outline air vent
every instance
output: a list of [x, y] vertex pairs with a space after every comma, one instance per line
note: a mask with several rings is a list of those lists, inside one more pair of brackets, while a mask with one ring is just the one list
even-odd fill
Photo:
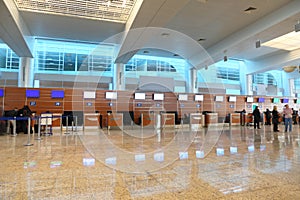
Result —
[[249, 7], [243, 11], [246, 13], [250, 13], [255, 10], [257, 10], [257, 8], [253, 7]]
[[205, 41], [207, 39], [203, 38], [198, 39], [199, 42]]

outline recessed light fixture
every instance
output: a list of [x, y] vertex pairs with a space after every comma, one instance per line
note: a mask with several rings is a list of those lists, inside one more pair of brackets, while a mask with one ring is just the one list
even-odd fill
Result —
[[199, 42], [207, 40], [204, 38], [199, 38], [198, 40]]
[[255, 10], [257, 10], [257, 8], [253, 7], [249, 6], [251, 7], [248, 7], [248, 8], [244, 10], [244, 12], [249, 14], [250, 13]]
[[163, 37], [167, 37], [171, 34], [167, 33], [162, 33], [161, 36]]
[[148, 54], [150, 52], [146, 50], [142, 52], [145, 54]]
[[180, 55], [176, 54], [173, 54], [174, 57], [178, 57]]

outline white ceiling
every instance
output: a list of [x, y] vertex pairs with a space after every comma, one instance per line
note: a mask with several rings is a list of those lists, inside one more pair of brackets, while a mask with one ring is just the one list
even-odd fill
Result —
[[[287, 53], [270, 48], [264, 47], [256, 48], [255, 43], [257, 40], [266, 41], [293, 30], [295, 25], [300, 18], [300, 7], [293, 6], [299, 4], [299, 0], [144, 0], [137, 12], [133, 14], [127, 24], [86, 19], [22, 11], [20, 15], [24, 22], [31, 36], [58, 38], [72, 40], [80, 40], [94, 42], [99, 42], [104, 41], [108, 38], [125, 30], [142, 27], [160, 27], [177, 31], [193, 39], [207, 51], [215, 61], [221, 60], [225, 54], [230, 58], [258, 60], [268, 56], [276, 55], [279, 53]], [[150, 51], [149, 55], [173, 56], [176, 52], [189, 51], [186, 47], [179, 51], [176, 50], [168, 52], [160, 50], [155, 50], [144, 47]], [[0, 22], [0, 39], [9, 44], [5, 36], [1, 30], [1, 25], [6, 28], [4, 22]], [[254, 7], [258, 9], [247, 14], [243, 11], [250, 7]], [[0, 13], [3, 9], [3, 5], [0, 3]], [[198, 42], [201, 37], [206, 40]], [[143, 53], [144, 49], [142, 48], [138, 53]], [[180, 45], [175, 48], [179, 49]]]

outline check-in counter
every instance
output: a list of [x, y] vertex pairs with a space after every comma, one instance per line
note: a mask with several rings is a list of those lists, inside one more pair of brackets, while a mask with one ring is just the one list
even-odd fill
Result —
[[153, 113], [143, 113], [141, 114], [141, 118], [142, 122], [141, 120], [141, 124], [144, 128], [144, 126], [155, 126], [155, 114]]
[[98, 127], [96, 128], [98, 128], [100, 124], [100, 114], [98, 113], [84, 113], [84, 128]]
[[230, 125], [240, 125], [240, 120], [241, 116], [240, 118], [240, 113], [230, 113]]
[[205, 124], [205, 120], [204, 115], [203, 115], [200, 113], [191, 113], [190, 116], [190, 128], [193, 130], [197, 130], [199, 128], [204, 126]]
[[162, 113], [161, 116], [161, 127], [163, 128], [172, 127], [170, 128], [175, 128], [175, 114], [173, 113]]
[[205, 126], [214, 126], [218, 124], [218, 113], [206, 113], [205, 116]]
[[60, 127], [62, 123], [62, 113], [53, 113], [52, 116], [53, 117], [52, 122], [52, 127]]
[[123, 113], [108, 113], [107, 116], [107, 125], [108, 129], [113, 128], [113, 127], [123, 129]]

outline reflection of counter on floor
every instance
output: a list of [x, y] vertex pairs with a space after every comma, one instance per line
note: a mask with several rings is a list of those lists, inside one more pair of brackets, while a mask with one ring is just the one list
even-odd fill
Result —
[[169, 127], [173, 127], [174, 129], [175, 125], [175, 114], [173, 113], [162, 113], [161, 116], [161, 126], [162, 128]]
[[98, 129], [100, 122], [100, 114], [98, 113], [84, 113], [84, 128], [91, 127], [97, 127]]
[[190, 128], [192, 128], [192, 129], [200, 127], [200, 126], [203, 127], [205, 123], [203, 122], [205, 122], [204, 115], [203, 115], [200, 113], [191, 113], [190, 116]]
[[217, 125], [218, 123], [218, 113], [206, 113], [205, 118], [205, 126]]

